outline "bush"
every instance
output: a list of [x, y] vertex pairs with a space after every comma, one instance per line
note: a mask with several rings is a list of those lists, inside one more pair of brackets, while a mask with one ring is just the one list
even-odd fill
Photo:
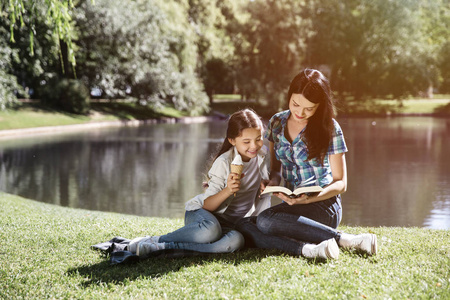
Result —
[[41, 92], [41, 102], [46, 105], [72, 113], [79, 114], [88, 114], [90, 107], [90, 98], [89, 91], [85, 85], [79, 80], [54, 78], [47, 83], [43, 88]]

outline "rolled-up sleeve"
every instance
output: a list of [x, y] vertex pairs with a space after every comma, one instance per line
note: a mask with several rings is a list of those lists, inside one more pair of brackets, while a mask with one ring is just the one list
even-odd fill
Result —
[[223, 159], [216, 159], [209, 171], [208, 174], [209, 179], [208, 183], [208, 187], [203, 194], [198, 195], [193, 198], [186, 203], [185, 208], [186, 210], [190, 211], [199, 209], [203, 207], [204, 201], [207, 198], [218, 193], [225, 188], [227, 180], [228, 175], [230, 172], [229, 168], [229, 164]]

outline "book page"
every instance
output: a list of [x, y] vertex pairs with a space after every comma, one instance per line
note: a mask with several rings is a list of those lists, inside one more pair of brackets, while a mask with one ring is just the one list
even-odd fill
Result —
[[266, 186], [265, 190], [261, 193], [261, 195], [269, 193], [280, 192], [284, 193], [288, 195], [291, 195], [292, 193], [292, 191], [287, 188], [280, 186]]
[[319, 192], [323, 190], [323, 188], [319, 186], [311, 186], [307, 187], [301, 187], [296, 189], [293, 193], [296, 195], [298, 195], [304, 193], [308, 193]]

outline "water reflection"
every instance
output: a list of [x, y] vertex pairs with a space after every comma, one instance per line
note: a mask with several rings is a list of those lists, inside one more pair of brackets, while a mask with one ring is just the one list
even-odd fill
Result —
[[[116, 128], [92, 130], [84, 133], [61, 134], [16, 140], [0, 141], [0, 190], [41, 201], [66, 206], [147, 216], [182, 217], [184, 213], [184, 202], [202, 191], [201, 184], [211, 156], [222, 139], [227, 125], [223, 122], [200, 124], [167, 124], [149, 125], [133, 128]], [[450, 127], [447, 119], [417, 118], [340, 119], [349, 149], [347, 156], [349, 179], [349, 189], [343, 196], [344, 213], [343, 224], [369, 226], [419, 226], [433, 228], [450, 228], [450, 161], [446, 157], [450, 150]]]
[[26, 145], [8, 145], [0, 152], [2, 165], [0, 171], [1, 189], [8, 192], [44, 202], [49, 202], [66, 206], [149, 216], [182, 217], [184, 213], [184, 202], [201, 191], [201, 185], [210, 155], [223, 135], [221, 123], [210, 124], [170, 124], [152, 125], [135, 128], [127, 128], [100, 130], [84, 134], [54, 137], [54, 140], [36, 140], [32, 144], [28, 139]]
[[362, 224], [370, 226], [421, 226], [433, 228], [450, 228], [450, 161], [447, 156], [450, 151], [450, 134], [449, 120], [433, 118], [412, 117], [409, 118], [356, 119], [341, 120], [349, 148], [347, 159], [349, 166], [349, 186], [348, 191], [344, 196], [344, 219], [347, 224]]

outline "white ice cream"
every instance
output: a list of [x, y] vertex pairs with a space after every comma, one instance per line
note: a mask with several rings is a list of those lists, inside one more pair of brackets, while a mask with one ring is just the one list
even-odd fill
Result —
[[233, 160], [231, 164], [234, 165], [243, 165], [243, 162], [241, 157], [238, 153]]

